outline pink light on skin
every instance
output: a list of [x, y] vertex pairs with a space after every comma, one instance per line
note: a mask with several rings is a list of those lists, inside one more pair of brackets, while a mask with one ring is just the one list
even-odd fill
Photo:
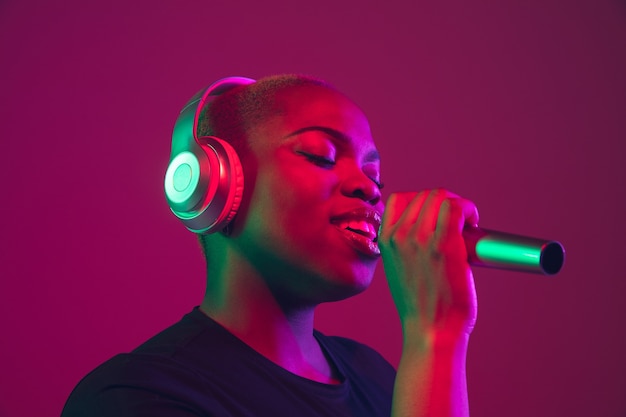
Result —
[[[207, 237], [209, 249], [207, 294], [201, 309], [258, 352], [291, 372], [323, 382], [333, 383], [337, 377], [312, 336], [314, 309], [319, 303], [347, 298], [369, 287], [380, 256], [376, 236], [384, 206], [380, 191], [380, 163], [367, 120], [361, 110], [342, 94], [322, 86], [303, 86], [278, 92], [275, 105], [280, 108], [274, 115], [250, 128], [248, 146], [240, 156], [244, 171], [244, 201], [228, 238], [218, 233]], [[322, 371], [321, 375], [312, 371], [311, 362]]]
[[[346, 231], [337, 227], [334, 219], [361, 210], [369, 210], [376, 214], [367, 215], [361, 214], [355, 220], [366, 221], [376, 228], [375, 217], [384, 211], [378, 184], [380, 164], [367, 120], [360, 109], [342, 95], [326, 88], [316, 86], [300, 88], [298, 94], [290, 91], [283, 92], [278, 96], [279, 105], [286, 108], [280, 117], [273, 118], [255, 128], [252, 136], [256, 139], [250, 143], [251, 155], [242, 155], [242, 163], [254, 156], [254, 173], [244, 172], [255, 181], [245, 222], [241, 227], [241, 235], [234, 238], [245, 240], [246, 250], [276, 258], [276, 265], [287, 263], [293, 266], [295, 273], [311, 279], [308, 297], [317, 297], [314, 282], [320, 282], [325, 291], [347, 290], [346, 294], [333, 296], [343, 298], [363, 290], [369, 285], [377, 262], [376, 247], [372, 242], [364, 242], [361, 235], [346, 240]], [[359, 239], [366, 254], [355, 250], [353, 246]], [[270, 274], [280, 274], [279, 270]]]

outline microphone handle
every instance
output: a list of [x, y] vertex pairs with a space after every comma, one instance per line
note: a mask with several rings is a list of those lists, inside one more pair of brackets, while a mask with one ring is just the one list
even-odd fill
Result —
[[554, 275], [560, 271], [564, 262], [565, 254], [564, 248], [559, 242], [550, 240], [528, 237], [474, 227], [467, 227], [462, 231], [468, 255], [468, 261], [470, 265], [544, 274], [545, 275]]

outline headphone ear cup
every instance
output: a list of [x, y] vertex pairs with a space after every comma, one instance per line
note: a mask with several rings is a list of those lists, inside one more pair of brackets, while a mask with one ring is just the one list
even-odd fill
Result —
[[244, 186], [244, 176], [241, 162], [234, 148], [227, 142], [216, 137], [204, 137], [199, 139], [202, 144], [206, 140], [210, 145], [212, 149], [217, 149], [221, 147], [223, 152], [220, 152], [220, 173], [226, 173], [229, 179], [219, 184], [218, 192], [225, 195], [225, 203], [221, 209], [214, 226], [209, 230], [203, 233], [213, 233], [221, 230], [229, 224], [234, 218], [241, 204]]
[[186, 151], [174, 157], [171, 162], [166, 173], [165, 184], [167, 198], [173, 213], [180, 218], [188, 229], [195, 233], [209, 234], [222, 230], [234, 218], [241, 203], [243, 192], [244, 182], [243, 169], [239, 158], [233, 147], [225, 141], [216, 137], [210, 136], [199, 138], [194, 152]]

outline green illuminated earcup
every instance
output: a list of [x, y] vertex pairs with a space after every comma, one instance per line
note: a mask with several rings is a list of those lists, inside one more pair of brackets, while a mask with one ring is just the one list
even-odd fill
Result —
[[185, 225], [191, 231], [197, 233], [212, 233], [222, 230], [234, 217], [240, 205], [243, 192], [243, 172], [240, 160], [232, 146], [225, 141], [216, 137], [200, 137], [194, 149], [182, 152], [172, 159], [166, 173], [165, 180], [165, 194], [172, 211]]

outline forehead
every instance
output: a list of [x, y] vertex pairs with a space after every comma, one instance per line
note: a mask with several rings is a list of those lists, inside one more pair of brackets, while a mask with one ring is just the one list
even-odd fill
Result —
[[363, 112], [357, 105], [344, 95], [327, 87], [306, 85], [290, 88], [276, 93], [271, 114], [258, 126], [266, 137], [271, 136], [273, 142], [300, 130], [315, 127], [339, 132], [356, 147], [375, 148], [368, 120]]
[[329, 125], [325, 127], [347, 130], [343, 133], [350, 131], [359, 136], [371, 136], [369, 125], [366, 117], [360, 108], [353, 102], [342, 94], [326, 87], [318, 86], [305, 86], [290, 89], [280, 92], [276, 96], [276, 109], [286, 125], [293, 128], [299, 128], [303, 124], [315, 125], [317, 123], [323, 123]]

